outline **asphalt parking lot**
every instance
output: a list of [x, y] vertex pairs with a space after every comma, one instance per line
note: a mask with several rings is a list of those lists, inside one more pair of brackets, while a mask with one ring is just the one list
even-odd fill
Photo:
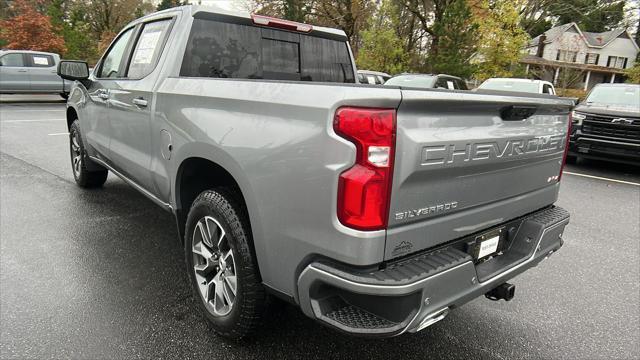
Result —
[[49, 97], [3, 97], [0, 108], [0, 358], [170, 358], [259, 359], [271, 358], [316, 359], [390, 359], [459, 358], [482, 359], [638, 359], [640, 355], [640, 168], [597, 162], [584, 162], [567, 167], [558, 204], [571, 212], [572, 219], [564, 235], [565, 247], [536, 268], [514, 279], [516, 297], [510, 302], [492, 302], [481, 297], [456, 310], [443, 321], [419, 333], [379, 341], [344, 336], [309, 319], [293, 306], [277, 303], [258, 337], [238, 343], [226, 341], [214, 335], [198, 312], [188, 283], [181, 249], [172, 217], [111, 174], [103, 189], [87, 191], [75, 186], [70, 168], [63, 103]]

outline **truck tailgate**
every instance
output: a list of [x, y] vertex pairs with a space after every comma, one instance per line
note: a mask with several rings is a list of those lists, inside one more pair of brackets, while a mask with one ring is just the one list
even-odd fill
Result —
[[507, 221], [534, 211], [556, 202], [559, 187], [558, 178], [561, 167], [566, 141], [570, 111], [573, 104], [572, 100], [546, 96], [517, 96], [431, 90], [410, 90], [402, 89], [402, 101], [397, 112], [397, 128], [396, 151], [385, 255], [386, 260], [438, 245]]

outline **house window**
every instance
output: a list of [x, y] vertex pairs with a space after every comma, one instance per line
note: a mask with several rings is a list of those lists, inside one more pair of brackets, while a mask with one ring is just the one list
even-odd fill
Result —
[[558, 50], [556, 58], [557, 61], [568, 62], [576, 62], [577, 55], [577, 51], [562, 50]]
[[608, 58], [607, 67], [611, 67], [615, 68], [624, 69], [626, 66], [627, 62], [627, 58], [625, 57], [609, 56]]
[[593, 65], [597, 65], [599, 60], [599, 54], [593, 53], [587, 53], [585, 59], [585, 64]]

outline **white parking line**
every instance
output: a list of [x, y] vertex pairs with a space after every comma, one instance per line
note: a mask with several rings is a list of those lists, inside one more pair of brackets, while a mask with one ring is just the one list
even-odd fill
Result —
[[52, 136], [65, 135], [69, 135], [69, 133], [68, 132], [64, 132], [62, 133], [54, 133], [48, 134], [46, 135]]
[[66, 110], [64, 109], [2, 109], [1, 108], [0, 113], [5, 113], [24, 112], [62, 112]]
[[633, 182], [614, 179], [596, 176], [578, 173], [569, 172], [564, 170], [563, 174], [565, 174], [583, 177], [601, 180], [618, 183], [637, 186], [640, 186], [640, 183]]
[[13, 120], [4, 120], [0, 121], [2, 123], [10, 123], [29, 122], [47, 122], [60, 121], [64, 121], [67, 119], [19, 119], [21, 120], [15, 119], [11, 119]]

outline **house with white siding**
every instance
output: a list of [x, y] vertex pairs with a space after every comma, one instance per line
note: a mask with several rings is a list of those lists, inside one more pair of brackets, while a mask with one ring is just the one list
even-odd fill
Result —
[[596, 84], [607, 82], [624, 82], [624, 70], [633, 66], [640, 48], [627, 29], [618, 29], [600, 33], [587, 32], [581, 31], [575, 22], [552, 28], [530, 41], [525, 50], [526, 54], [520, 62], [526, 65], [527, 74], [534, 69], [546, 68], [552, 70], [545, 72], [537, 72], [537, 74], [546, 74], [539, 77], [557, 84], [561, 71], [571, 71], [579, 76], [574, 86], [589, 90]]

